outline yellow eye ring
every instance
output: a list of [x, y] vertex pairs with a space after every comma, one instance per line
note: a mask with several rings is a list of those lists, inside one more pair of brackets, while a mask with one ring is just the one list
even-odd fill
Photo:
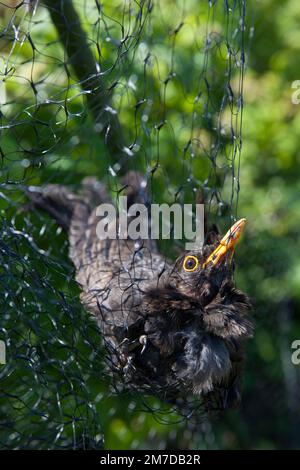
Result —
[[183, 269], [187, 272], [192, 272], [196, 270], [198, 268], [199, 262], [198, 258], [194, 256], [190, 255], [189, 255], [185, 257], [183, 264]]

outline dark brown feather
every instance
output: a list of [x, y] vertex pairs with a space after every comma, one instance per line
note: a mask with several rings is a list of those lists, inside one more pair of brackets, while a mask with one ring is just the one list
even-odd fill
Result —
[[[76, 278], [81, 287], [81, 300], [86, 309], [94, 315], [99, 323], [105, 343], [111, 355], [111, 365], [128, 386], [158, 394], [167, 399], [174, 399], [192, 392], [210, 400], [213, 393], [218, 395], [223, 407], [235, 406], [240, 398], [240, 377], [243, 369], [245, 341], [252, 335], [252, 325], [248, 315], [250, 303], [246, 295], [236, 289], [232, 277], [232, 264], [226, 259], [218, 268], [209, 266], [194, 273], [187, 273], [181, 268], [185, 254], [174, 263], [167, 261], [158, 252], [155, 244], [150, 241], [118, 240], [99, 240], [96, 235], [97, 218], [95, 205], [109, 201], [109, 197], [102, 184], [91, 178], [84, 181], [82, 194], [76, 195], [62, 186], [53, 185], [38, 189], [29, 189], [28, 194], [34, 205], [52, 215], [68, 232], [70, 247], [70, 257], [76, 268]], [[136, 201], [149, 203], [143, 178], [139, 174], [131, 172], [122, 183], [132, 205]], [[207, 242], [203, 249], [193, 253], [199, 260], [200, 266], [215, 247], [219, 236], [214, 230], [207, 238]]]

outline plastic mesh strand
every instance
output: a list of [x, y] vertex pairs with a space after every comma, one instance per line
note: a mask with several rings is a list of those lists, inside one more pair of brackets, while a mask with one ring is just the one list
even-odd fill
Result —
[[[56, 182], [77, 187], [84, 176], [93, 175], [106, 181], [113, 194], [118, 187], [119, 175], [129, 168], [136, 168], [152, 179], [152, 200], [159, 202], [194, 202], [196, 192], [201, 189], [211, 204], [211, 219], [227, 227], [236, 214], [238, 204], [245, 46], [249, 33], [245, 26], [245, 1], [130, 1], [101, 3], [93, 0], [81, 2], [0, 2], [1, 31], [1, 170], [1, 302], [0, 339], [6, 343], [6, 364], [0, 367], [1, 448], [102, 448], [104, 421], [114, 419], [120, 409], [119, 393], [107, 375], [105, 367], [107, 352], [103, 347], [100, 333], [93, 319], [82, 308], [78, 299], [79, 290], [74, 280], [74, 269], [69, 261], [66, 236], [45, 213], [28, 211], [23, 191], [24, 186]], [[157, 400], [137, 395], [125, 395], [128, 416], [147, 410], [159, 421], [178, 424], [178, 432], [184, 433], [186, 416]], [[163, 252], [170, 254], [170, 243], [162, 243]], [[195, 425], [189, 420], [188, 429], [193, 430]], [[84, 68], [81, 59], [88, 54]]]

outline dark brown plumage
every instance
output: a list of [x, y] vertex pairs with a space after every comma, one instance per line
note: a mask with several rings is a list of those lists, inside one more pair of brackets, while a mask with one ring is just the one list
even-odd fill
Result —
[[[84, 180], [82, 193], [78, 196], [60, 185], [49, 185], [43, 188], [28, 188], [28, 195], [35, 206], [50, 213], [68, 233], [70, 246], [70, 257], [76, 267], [76, 278], [82, 289], [81, 300], [86, 309], [97, 317], [110, 356], [110, 368], [130, 387], [155, 393], [170, 400], [192, 393], [200, 395], [205, 399], [217, 395], [222, 408], [236, 405], [240, 399], [240, 379], [243, 366], [245, 341], [252, 335], [252, 325], [247, 315], [251, 305], [246, 295], [235, 288], [232, 276], [232, 259], [227, 256], [215, 266], [211, 263], [203, 268], [203, 263], [218, 244], [219, 237], [215, 232], [211, 232], [203, 249], [189, 254], [198, 260], [200, 266], [192, 272], [187, 272], [183, 267], [187, 254], [181, 255], [174, 264], [165, 260], [159, 253], [153, 241], [113, 240], [100, 241], [96, 235], [97, 218], [95, 207], [100, 203], [110, 200], [102, 184], [91, 178]], [[130, 172], [126, 178], [125, 185], [130, 203], [139, 202], [147, 203], [147, 195], [141, 184], [141, 177], [136, 173]]]

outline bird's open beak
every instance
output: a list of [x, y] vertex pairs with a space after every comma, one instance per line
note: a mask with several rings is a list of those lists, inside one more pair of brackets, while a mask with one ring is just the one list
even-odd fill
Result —
[[211, 262], [214, 266], [220, 262], [229, 251], [233, 252], [234, 248], [242, 233], [246, 224], [246, 219], [244, 218], [236, 222], [229, 230], [219, 243], [217, 247], [210, 255], [202, 265], [203, 268]]

